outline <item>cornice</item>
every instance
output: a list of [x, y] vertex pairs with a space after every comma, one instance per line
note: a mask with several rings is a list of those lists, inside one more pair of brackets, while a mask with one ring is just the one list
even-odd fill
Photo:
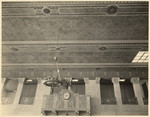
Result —
[[129, 41], [125, 40], [94, 40], [96, 41], [92, 40], [94, 41], [58, 41], [60, 42], [54, 41], [4, 41], [2, 42], [2, 46], [18, 46], [18, 47], [22, 46], [20, 47], [25, 46], [29, 47], [32, 46], [57, 46], [55, 45], [62, 46], [148, 46], [148, 40], [127, 40]]
[[35, 6], [42, 5], [94, 5], [109, 4], [148, 4], [148, 1], [51, 1], [47, 2], [3, 2], [2, 5], [4, 6], [8, 6], [19, 5], [20, 7], [22, 6], [26, 6], [33, 5], [31, 6], [37, 5]]
[[[136, 1], [94, 1], [65, 1], [67, 2], [59, 1], [52, 1], [50, 2], [3, 2], [2, 5], [2, 15], [5, 17], [9, 16], [12, 17], [20, 16], [18, 17], [25, 16], [32, 16], [30, 17], [39, 16], [44, 16], [69, 15], [96, 15], [101, 16], [114, 15], [131, 15], [129, 16], [136, 15], [148, 15], [148, 2]], [[43, 10], [45, 8], [49, 9], [49, 13], [44, 13]], [[111, 10], [108, 9], [113, 9], [114, 11], [113, 13], [112, 10]], [[144, 10], [139, 10], [142, 8]]]
[[[93, 68], [98, 67], [148, 67], [148, 63], [60, 63], [56, 64], [61, 68], [61, 67], [66, 68], [83, 68], [87, 67], [85, 68], [89, 67], [91, 68], [95, 67]], [[34, 68], [39, 67], [48, 68], [52, 66], [55, 66], [55, 63], [11, 63], [13, 64], [8, 63], [4, 63], [3, 62], [2, 67], [36, 67]]]

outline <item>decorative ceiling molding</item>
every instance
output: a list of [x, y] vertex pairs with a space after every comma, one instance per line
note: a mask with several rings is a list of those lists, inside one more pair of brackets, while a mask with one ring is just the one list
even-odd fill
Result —
[[11, 7], [17, 6], [17, 5], [21, 7], [25, 7], [26, 5], [26, 7], [37, 6], [54, 5], [60, 5], [64, 6], [69, 5], [76, 5], [74, 6], [79, 5], [93, 5], [91, 6], [95, 5], [99, 5], [112, 4], [122, 4], [129, 5], [127, 4], [132, 5], [136, 5], [140, 4], [144, 5], [148, 5], [148, 1], [52, 1], [46, 2], [42, 1], [44, 2], [2, 2], [3, 7], [8, 7], [13, 6]]
[[[120, 1], [116, 2], [89, 2], [79, 2], [81, 1], [75, 2], [62, 2], [58, 1], [60, 2], [29, 2], [14, 2], [16, 3], [11, 2], [7, 2], [2, 4], [3, 8], [2, 13], [3, 16], [9, 16], [13, 17], [20, 16], [41, 16], [60, 15], [105, 15], [103, 16], [112, 15], [148, 15], [148, 2], [124, 2]], [[45, 13], [45, 7], [47, 12], [48, 11], [49, 12]]]
[[57, 45], [72, 46], [72, 45], [79, 46], [148, 46], [148, 40], [127, 40], [129, 41], [125, 40], [87, 40], [89, 41], [85, 40], [87, 41], [2, 41], [2, 45], [5, 46], [9, 46], [13, 45], [18, 46], [32, 46], [30, 45], [39, 46], [43, 45], [46, 46], [53, 46]]
[[[92, 68], [95, 67], [93, 68], [98, 67], [148, 67], [148, 63], [60, 63], [56, 64], [61, 68], [61, 67], [66, 68], [85, 68], [90, 67]], [[44, 67], [44, 68], [48, 67], [48, 68], [52, 66], [53, 68], [55, 65], [55, 63], [11, 63], [13, 64], [8, 63], [10, 64], [4, 63], [2, 64], [2, 68], [5, 67], [14, 67], [12, 68], [17, 67], [29, 67], [27, 66], [34, 67], [41, 67], [39, 68]]]

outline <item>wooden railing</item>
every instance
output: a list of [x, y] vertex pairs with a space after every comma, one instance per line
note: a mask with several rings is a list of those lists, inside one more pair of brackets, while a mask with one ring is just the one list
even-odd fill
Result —
[[111, 105], [116, 104], [116, 98], [114, 97], [112, 98], [102, 98], [101, 101], [102, 104], [110, 104]]

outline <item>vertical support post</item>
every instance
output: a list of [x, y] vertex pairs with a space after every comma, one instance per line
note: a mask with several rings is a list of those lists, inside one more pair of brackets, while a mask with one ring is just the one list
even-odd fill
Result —
[[148, 86], [148, 80], [144, 81], [146, 82], [147, 89], [149, 89]]
[[37, 83], [38, 81], [37, 86], [34, 102], [34, 105], [38, 106], [36, 107], [41, 107], [42, 105], [42, 100], [43, 96], [42, 91], [42, 79], [41, 78], [37, 78]]
[[2, 78], [1, 81], [1, 92], [3, 90], [6, 80], [6, 78]]
[[139, 81], [139, 77], [132, 77], [131, 81], [133, 85], [135, 96], [137, 97], [138, 103], [138, 104], [142, 106], [143, 104], [144, 106], [144, 102], [142, 97], [142, 93]]
[[101, 105], [100, 98], [100, 86], [99, 82], [100, 78], [96, 78], [95, 80], [89, 80], [89, 78], [84, 78], [85, 84], [85, 91], [86, 95], [89, 95], [91, 99], [91, 106], [90, 104], [91, 108], [91, 114], [96, 113], [100, 113], [100, 103]]
[[52, 88], [48, 86], [43, 85], [43, 84], [45, 81], [46, 80], [41, 80], [41, 84], [42, 82], [41, 86], [42, 86], [41, 90], [43, 95], [50, 95], [51, 91], [52, 93]]
[[117, 105], [122, 105], [122, 101], [120, 88], [119, 79], [121, 78], [117, 77], [114, 77], [116, 78], [112, 78], [113, 85], [114, 87], [114, 91], [117, 103]]
[[15, 96], [14, 101], [14, 105], [18, 105], [20, 100], [21, 94], [22, 91], [25, 78], [18, 78], [18, 85]]
[[100, 98], [100, 86], [99, 82], [100, 78], [96, 78], [95, 80], [89, 80], [89, 78], [84, 78], [85, 84], [85, 91], [86, 95], [89, 95], [94, 98]]

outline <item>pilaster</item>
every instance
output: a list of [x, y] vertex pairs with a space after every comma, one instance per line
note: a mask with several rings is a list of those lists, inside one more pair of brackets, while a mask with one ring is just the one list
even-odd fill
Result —
[[142, 106], [143, 104], [144, 106], [143, 98], [142, 97], [142, 93], [139, 81], [139, 77], [132, 77], [131, 81], [133, 85], [135, 96], [137, 97], [138, 103], [138, 104]]
[[117, 77], [113, 77], [115, 78], [112, 78], [113, 85], [114, 87], [114, 91], [117, 103], [117, 105], [122, 105], [122, 101], [120, 88], [119, 79], [121, 78]]
[[89, 95], [90, 97], [91, 103], [90, 107], [91, 105], [91, 114], [98, 113], [100, 113], [100, 109], [101, 101], [100, 97], [101, 99], [100, 94], [100, 83], [99, 82], [100, 78], [96, 78], [95, 80], [89, 80], [89, 78], [86, 78], [84, 79], [85, 83], [85, 91], [86, 95]]
[[3, 90], [6, 80], [6, 78], [1, 78], [1, 92]]
[[21, 95], [22, 91], [25, 78], [18, 78], [18, 85], [15, 96], [14, 101], [14, 105], [18, 105], [19, 103], [19, 102]]

